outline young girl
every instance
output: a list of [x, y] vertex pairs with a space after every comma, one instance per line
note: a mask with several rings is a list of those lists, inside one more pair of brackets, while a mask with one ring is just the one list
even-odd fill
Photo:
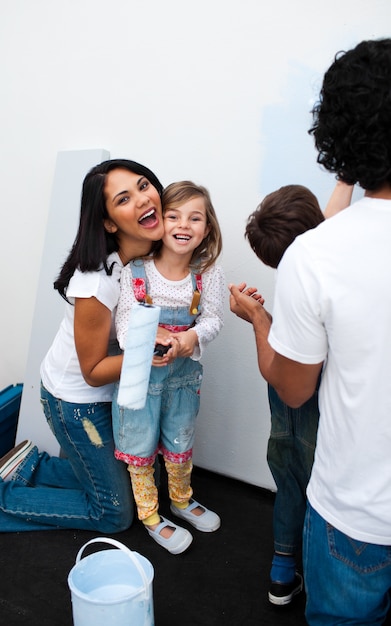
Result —
[[200, 359], [207, 344], [215, 338], [223, 325], [223, 309], [225, 282], [222, 268], [215, 263], [222, 246], [220, 227], [207, 190], [189, 181], [183, 181], [168, 186], [163, 194], [164, 236], [158, 251], [151, 257], [134, 261], [124, 268], [121, 278], [121, 289], [116, 318], [117, 335], [120, 346], [124, 350], [130, 310], [141, 301], [152, 301], [161, 308], [159, 324], [159, 341], [172, 345], [167, 355], [153, 357], [147, 401], [144, 409], [136, 410], [127, 409], [118, 405], [115, 392], [113, 406], [113, 427], [117, 458], [127, 463], [139, 518], [152, 538], [171, 553], [178, 554], [187, 549], [192, 541], [192, 534], [158, 514], [158, 494], [154, 479], [154, 463], [157, 453], [162, 452], [167, 472], [172, 514], [191, 523], [197, 530], [210, 533], [220, 528], [220, 517], [192, 499], [191, 479], [192, 465], [192, 451], [202, 375]]

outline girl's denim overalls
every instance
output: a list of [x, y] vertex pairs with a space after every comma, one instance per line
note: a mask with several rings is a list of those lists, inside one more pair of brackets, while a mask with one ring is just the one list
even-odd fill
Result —
[[[116, 450], [116, 456], [128, 464], [141, 466], [153, 464], [156, 455], [160, 450], [166, 458], [172, 462], [182, 463], [191, 458], [194, 439], [196, 417], [199, 411], [201, 382], [203, 369], [201, 363], [190, 358], [179, 357], [166, 367], [152, 367], [146, 404], [143, 409], [135, 410], [119, 407], [117, 402], [118, 384], [113, 399], [113, 427]], [[161, 308], [159, 325], [167, 327], [173, 332], [185, 330], [192, 326], [200, 311], [191, 314], [190, 307]], [[147, 283], [143, 260], [131, 261], [133, 280], [143, 279]], [[201, 276], [192, 273], [193, 287], [201, 292]]]

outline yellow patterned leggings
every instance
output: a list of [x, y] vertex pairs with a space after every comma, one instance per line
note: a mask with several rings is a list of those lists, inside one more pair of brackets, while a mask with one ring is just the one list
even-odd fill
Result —
[[[138, 518], [143, 521], [158, 513], [159, 506], [158, 499], [158, 491], [155, 482], [153, 465], [139, 466], [128, 465], [128, 469], [131, 479], [133, 493], [137, 508]], [[191, 486], [192, 458], [182, 463], [173, 463], [163, 456], [168, 478], [168, 488], [170, 500], [179, 508], [186, 508], [193, 493]]]

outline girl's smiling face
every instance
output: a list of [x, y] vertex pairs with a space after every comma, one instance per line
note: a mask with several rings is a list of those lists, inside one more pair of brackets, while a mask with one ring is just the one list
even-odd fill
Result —
[[178, 254], [191, 254], [201, 243], [210, 231], [210, 227], [207, 223], [205, 204], [203, 197], [194, 197], [183, 204], [175, 208], [168, 208], [165, 212], [163, 217], [164, 223], [164, 234], [162, 239], [165, 247]]

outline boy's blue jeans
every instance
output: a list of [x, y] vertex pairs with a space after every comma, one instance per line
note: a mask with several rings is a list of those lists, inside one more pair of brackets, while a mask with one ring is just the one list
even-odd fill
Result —
[[10, 482], [0, 481], [0, 532], [32, 531], [61, 528], [93, 530], [106, 533], [112, 533], [125, 530], [132, 524], [134, 511], [129, 475], [124, 464], [114, 458], [114, 446], [111, 421], [111, 403], [73, 404], [57, 399], [41, 386], [41, 402], [48, 422], [67, 458], [50, 457], [46, 452], [40, 453], [35, 446], [19, 466]]
[[390, 606], [389, 591], [391, 587], [391, 546], [376, 545], [354, 540], [336, 529], [328, 523], [308, 504], [304, 528], [303, 553], [304, 573], [307, 595], [306, 618], [310, 626], [337, 625], [344, 624], [373, 626], [383, 624]]
[[297, 409], [292, 409], [282, 402], [275, 390], [269, 384], [268, 391], [271, 414], [271, 432], [268, 444], [267, 460], [278, 490], [275, 499], [273, 517], [274, 549], [278, 552], [294, 555], [297, 551], [301, 549], [304, 518], [306, 509], [306, 489], [312, 469], [319, 417], [318, 400], [317, 392], [301, 407]]

